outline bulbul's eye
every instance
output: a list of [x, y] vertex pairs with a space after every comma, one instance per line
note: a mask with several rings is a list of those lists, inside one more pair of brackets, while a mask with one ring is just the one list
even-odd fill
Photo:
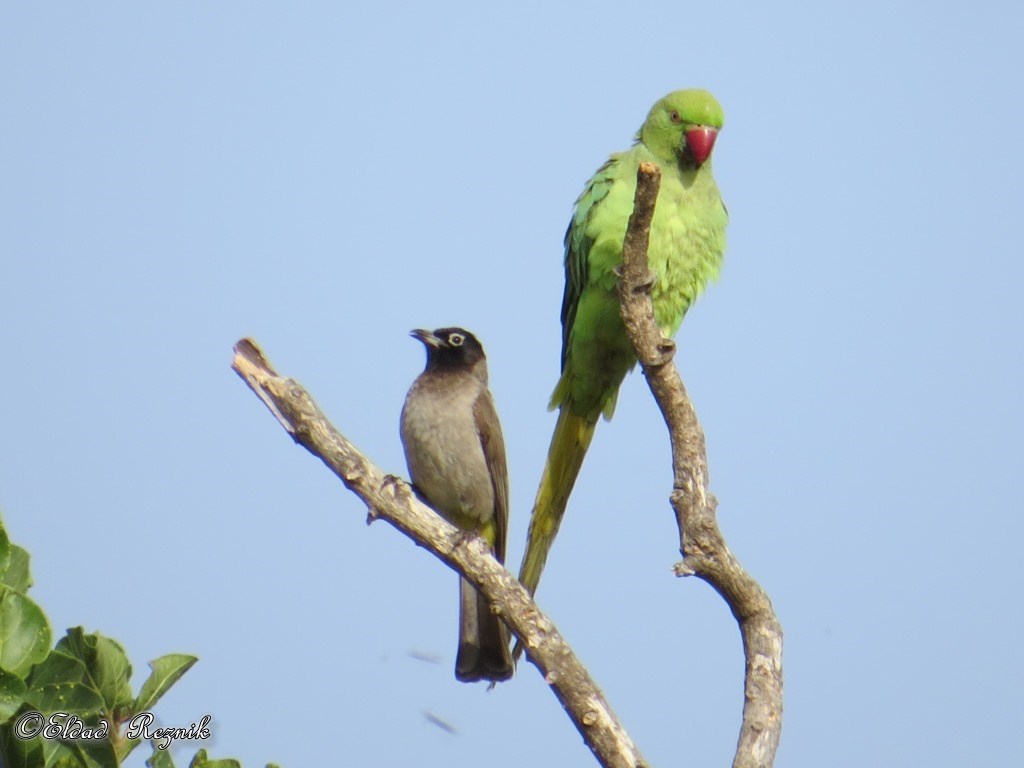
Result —
[[451, 333], [448, 338], [449, 344], [455, 347], [462, 346], [465, 340], [464, 336], [460, 334], [456, 333]]

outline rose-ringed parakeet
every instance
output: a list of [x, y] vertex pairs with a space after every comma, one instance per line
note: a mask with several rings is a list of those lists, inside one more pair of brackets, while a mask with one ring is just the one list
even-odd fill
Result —
[[561, 375], [549, 403], [559, 414], [532, 513], [527, 548], [520, 571], [520, 582], [533, 594], [600, 415], [611, 418], [621, 382], [637, 361], [621, 320], [615, 268], [621, 264], [624, 237], [633, 205], [638, 164], [650, 160], [661, 168], [661, 183], [650, 231], [648, 261], [656, 280], [652, 292], [656, 320], [665, 336], [674, 336], [685, 314], [709, 280], [717, 276], [723, 258], [727, 214], [714, 179], [710, 159], [716, 138], [723, 125], [723, 111], [714, 97], [705, 90], [693, 89], [672, 92], [653, 105], [630, 150], [612, 155], [591, 178], [578, 199], [565, 238], [565, 286], [561, 314], [563, 334]]

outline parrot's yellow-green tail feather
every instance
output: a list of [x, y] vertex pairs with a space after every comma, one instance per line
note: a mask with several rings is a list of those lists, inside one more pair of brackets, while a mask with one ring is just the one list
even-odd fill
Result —
[[520, 571], [519, 580], [532, 596], [535, 592], [552, 543], [556, 535], [570, 495], [588, 449], [596, 426], [596, 421], [572, 413], [568, 407], [562, 407], [552, 438], [543, 475], [534, 504], [529, 530], [527, 548]]
[[[527, 549], [520, 569], [519, 580], [532, 596], [535, 592], [550, 548], [559, 528], [567, 503], [595, 430], [597, 418], [589, 418], [573, 414], [567, 406], [562, 406], [549, 449], [545, 467], [534, 505], [528, 535]], [[522, 651], [522, 644], [517, 644], [512, 657], [517, 661]]]

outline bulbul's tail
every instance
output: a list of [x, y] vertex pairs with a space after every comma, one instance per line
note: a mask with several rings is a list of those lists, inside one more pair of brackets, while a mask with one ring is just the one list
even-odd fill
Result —
[[532, 596], [535, 592], [549, 551], [557, 532], [569, 498], [595, 430], [597, 417], [589, 418], [572, 413], [568, 405], [562, 405], [547, 456], [547, 460], [534, 505], [528, 535], [527, 549], [520, 569], [519, 580]]
[[512, 676], [514, 667], [509, 652], [509, 633], [502, 621], [492, 612], [490, 605], [471, 583], [460, 577], [460, 621], [459, 642], [455, 671], [456, 679], [465, 682], [487, 680], [495, 682], [507, 680]]

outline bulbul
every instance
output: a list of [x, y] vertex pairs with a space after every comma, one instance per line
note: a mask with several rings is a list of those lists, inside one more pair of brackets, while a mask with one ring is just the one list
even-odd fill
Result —
[[[489, 389], [485, 352], [476, 337], [464, 328], [450, 327], [432, 331], [417, 329], [410, 333], [426, 346], [426, 366], [408, 392], [401, 415], [401, 437], [411, 479], [418, 494], [443, 517], [461, 529], [478, 534], [488, 542], [499, 562], [504, 562], [509, 510], [506, 454], [500, 424]], [[460, 579], [460, 625], [455, 677], [463, 682], [507, 680], [513, 674], [508, 631], [483, 597], [466, 579]]]

